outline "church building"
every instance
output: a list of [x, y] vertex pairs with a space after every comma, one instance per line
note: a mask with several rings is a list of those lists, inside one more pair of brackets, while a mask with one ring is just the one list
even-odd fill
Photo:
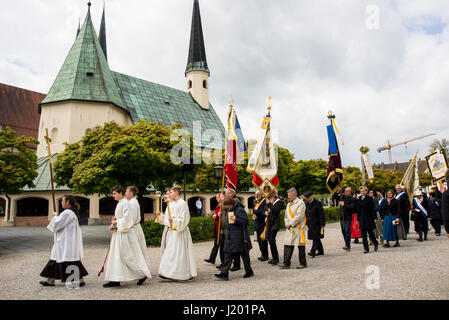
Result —
[[[200, 12], [199, 1], [194, 0], [187, 66], [184, 73], [186, 81], [186, 90], [180, 90], [110, 70], [107, 58], [105, 7], [104, 8], [98, 37], [91, 19], [91, 3], [89, 2], [86, 16], [83, 25], [78, 27], [76, 38], [55, 80], [48, 93], [36, 107], [39, 121], [38, 127], [33, 129], [40, 143], [37, 148], [38, 164], [39, 166], [34, 188], [25, 188], [23, 194], [10, 196], [10, 217], [4, 217], [3, 225], [10, 226], [47, 225], [53, 211], [48, 154], [44, 137], [48, 128], [51, 141], [52, 162], [56, 160], [57, 154], [64, 150], [64, 142], [73, 143], [80, 140], [87, 130], [113, 120], [120, 125], [136, 124], [139, 119], [157, 122], [169, 126], [180, 122], [187, 131], [193, 134], [194, 126], [200, 124], [202, 133], [210, 129], [220, 130], [222, 141], [200, 141], [196, 148], [222, 149], [224, 144], [225, 129], [209, 100], [209, 79], [210, 73], [206, 58]], [[81, 206], [81, 224], [109, 223], [115, 203], [111, 197], [95, 194], [90, 196], [75, 194], [77, 200]], [[188, 203], [193, 203], [200, 197], [203, 203], [203, 214], [209, 214], [214, 205], [213, 194], [189, 194]], [[153, 192], [145, 198], [145, 215], [155, 212], [156, 200]], [[55, 185], [57, 202], [70, 191], [67, 187]], [[0, 200], [8, 201], [5, 195], [0, 195]]]

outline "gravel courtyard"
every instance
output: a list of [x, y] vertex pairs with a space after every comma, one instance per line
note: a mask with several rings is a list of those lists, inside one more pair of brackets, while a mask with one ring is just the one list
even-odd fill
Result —
[[[38, 284], [40, 271], [48, 261], [53, 241], [52, 234], [45, 228], [0, 228], [0, 300], [23, 299], [109, 299], [148, 299], [152, 300], [203, 299], [232, 299], [267, 300], [334, 299], [354, 300], [365, 299], [449, 299], [449, 240], [443, 231], [441, 237], [435, 236], [433, 231], [429, 233], [429, 241], [418, 242], [416, 233], [411, 232], [408, 240], [402, 242], [399, 248], [384, 248], [380, 246], [378, 252], [371, 250], [369, 254], [363, 254], [362, 244], [353, 244], [350, 253], [341, 249], [344, 244], [338, 222], [326, 226], [324, 244], [325, 255], [313, 258], [307, 257], [308, 268], [301, 270], [296, 269], [298, 262], [298, 253], [296, 248], [292, 260], [292, 270], [282, 270], [278, 267], [256, 260], [260, 254], [256, 241], [251, 252], [251, 261], [255, 276], [248, 279], [243, 279], [244, 269], [230, 273], [230, 281], [220, 281], [213, 276], [219, 271], [212, 265], [203, 261], [209, 256], [213, 241], [208, 241], [194, 244], [198, 276], [193, 282], [182, 283], [174, 282], [162, 282], [157, 277], [160, 258], [160, 249], [156, 247], [148, 247], [146, 259], [153, 277], [142, 286], [138, 287], [134, 283], [122, 283], [122, 287], [106, 289], [102, 287], [104, 276], [96, 277], [104, 261], [110, 237], [107, 226], [83, 226], [84, 254], [83, 263], [90, 274], [86, 278], [86, 286], [79, 289], [68, 289], [58, 281], [56, 287], [42, 287]], [[283, 231], [276, 236], [281, 259], [283, 255]], [[378, 282], [370, 280], [378, 274]], [[312, 242], [307, 242], [308, 251]]]

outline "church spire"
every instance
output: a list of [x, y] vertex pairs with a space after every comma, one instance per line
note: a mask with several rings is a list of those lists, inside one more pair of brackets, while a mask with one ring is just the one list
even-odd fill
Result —
[[193, 9], [191, 29], [190, 44], [189, 48], [188, 61], [186, 69], [186, 73], [193, 70], [201, 70], [210, 73], [207, 63], [204, 43], [202, 27], [200, 11], [199, 4], [199, 0], [194, 0]]
[[74, 100], [110, 103], [124, 109], [124, 103], [120, 95], [119, 91], [107, 62], [92, 22], [90, 8], [91, 4], [89, 1], [88, 6], [89, 8], [85, 20], [75, 41], [49, 92], [41, 104], [42, 105], [49, 103]]
[[209, 80], [210, 72], [208, 68], [205, 51], [199, 4], [199, 0], [194, 0], [193, 4], [193, 8], [190, 43], [187, 67], [186, 66], [185, 74], [187, 81], [187, 88], [192, 97], [203, 109], [208, 110], [209, 108]]
[[105, 4], [106, 0], [103, 0], [103, 10], [100, 28], [99, 31], [99, 39], [102, 49], [107, 61], [107, 53], [106, 38], [106, 34], [105, 15]]

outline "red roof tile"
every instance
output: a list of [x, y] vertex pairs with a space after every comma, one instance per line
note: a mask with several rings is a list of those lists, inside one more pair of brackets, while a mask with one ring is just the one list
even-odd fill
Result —
[[38, 112], [38, 104], [45, 98], [45, 94], [40, 93], [0, 83], [0, 117], [1, 123], [4, 127], [8, 126], [17, 133], [17, 137], [23, 135], [30, 137], [38, 138], [38, 131], [40, 118], [40, 114]]

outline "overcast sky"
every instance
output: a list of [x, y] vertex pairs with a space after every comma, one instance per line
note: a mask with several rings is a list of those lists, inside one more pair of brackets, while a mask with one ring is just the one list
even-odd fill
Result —
[[[434, 138], [449, 138], [448, 114], [449, 92], [449, 3], [445, 0], [275, 0], [200, 0], [200, 4], [207, 59], [210, 71], [210, 101], [224, 123], [229, 99], [232, 94], [245, 139], [255, 138], [265, 112], [268, 95], [273, 97], [272, 127], [279, 144], [295, 154], [296, 159], [327, 159], [327, 113], [330, 109], [337, 115], [336, 122], [345, 142], [343, 147], [339, 141], [343, 164], [360, 166], [360, 146], [369, 146], [371, 163], [389, 162], [387, 153], [380, 154], [375, 151], [389, 139], [393, 143], [429, 133], [437, 135], [391, 149], [394, 161], [409, 161], [418, 148], [421, 159], [428, 154], [428, 146]], [[193, 0], [107, 0], [106, 7], [108, 62], [112, 70], [183, 90], [187, 87], [184, 73], [187, 61]], [[44, 93], [48, 92], [74, 41], [79, 17], [83, 23], [87, 10], [87, 1], [73, 0], [1, 0], [0, 21], [0, 82]], [[98, 33], [103, 4], [101, 0], [93, 0], [91, 12], [95, 27]]]

